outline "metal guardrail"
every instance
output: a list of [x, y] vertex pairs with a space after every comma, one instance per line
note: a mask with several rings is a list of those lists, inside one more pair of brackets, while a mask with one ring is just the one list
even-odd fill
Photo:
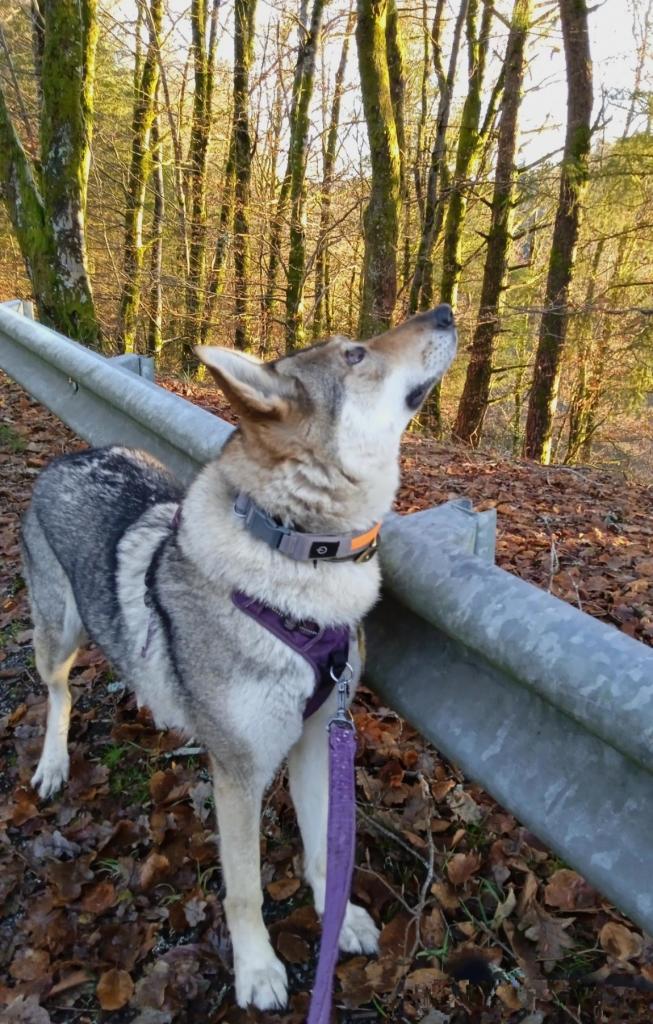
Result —
[[[653, 816], [653, 650], [494, 566], [494, 512], [475, 513], [464, 498], [411, 516], [389, 516], [384, 525], [381, 556], [384, 578], [383, 599], [368, 619], [368, 680], [386, 702], [416, 726], [438, 748], [643, 928], [653, 933], [653, 858], [650, 851]], [[219, 450], [232, 428], [221, 420], [127, 370], [128, 366], [95, 354], [25, 317], [19, 303], [0, 305], [0, 367], [91, 444], [122, 443], [142, 446], [166, 463], [186, 482]]]

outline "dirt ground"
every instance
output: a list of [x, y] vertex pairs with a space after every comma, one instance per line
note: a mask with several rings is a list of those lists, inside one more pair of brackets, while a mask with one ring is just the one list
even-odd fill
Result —
[[[158, 733], [96, 649], [85, 650], [73, 672], [72, 769], [70, 784], [55, 800], [41, 804], [28, 785], [42, 744], [46, 699], [34, 669], [28, 606], [19, 566], [18, 527], [36, 473], [51, 457], [81, 445], [60, 422], [0, 374], [0, 1020], [33, 1024], [178, 1024], [259, 1021], [299, 1023], [305, 1018], [320, 933], [308, 891], [300, 879], [300, 844], [285, 779], [280, 775], [265, 800], [262, 829], [264, 911], [276, 948], [289, 969], [291, 1008], [282, 1014], [245, 1013], [235, 1007], [208, 776], [204, 754], [175, 735]], [[382, 929], [381, 955], [340, 959], [336, 988], [337, 1019], [344, 1024], [384, 1021], [423, 1021], [427, 1024], [649, 1024], [653, 1016], [653, 942], [401, 720], [363, 689], [357, 702], [359, 821], [355, 897], [370, 908]], [[407, 513], [464, 493], [480, 508], [496, 506], [499, 518], [497, 562], [504, 567], [646, 643], [653, 642], [653, 488], [644, 482], [592, 470], [572, 470], [513, 463], [409, 435], [403, 447], [403, 483], [397, 507]], [[211, 388], [169, 379], [167, 386], [221, 414], [227, 412]]]

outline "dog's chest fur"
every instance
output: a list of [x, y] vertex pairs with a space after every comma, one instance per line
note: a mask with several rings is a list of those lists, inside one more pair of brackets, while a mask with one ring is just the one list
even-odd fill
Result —
[[[204, 469], [183, 499], [178, 529], [171, 527], [178, 505], [173, 486], [165, 488], [166, 472], [149, 458], [122, 448], [78, 454], [73, 462], [54, 464], [40, 479], [41, 500], [45, 502], [56, 477], [64, 475], [77, 530], [57, 553], [73, 580], [75, 596], [89, 635], [102, 647], [144, 704], [150, 708], [158, 725], [178, 728], [204, 742], [218, 759], [246, 758], [252, 747], [274, 767], [301, 733], [303, 708], [315, 685], [314, 674], [303, 658], [235, 607], [230, 597], [235, 589], [243, 591], [297, 619], [312, 619], [324, 626], [347, 624], [354, 630], [378, 595], [378, 569], [375, 563], [296, 563], [250, 537], [233, 512], [233, 494], [215, 462]], [[93, 562], [86, 570], [94, 586], [85, 586], [79, 546]], [[58, 495], [64, 491], [59, 478]]]

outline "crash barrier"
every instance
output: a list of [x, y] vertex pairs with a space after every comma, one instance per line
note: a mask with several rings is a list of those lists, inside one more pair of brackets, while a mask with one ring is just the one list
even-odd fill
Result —
[[[644, 929], [653, 933], [653, 859], [650, 852], [653, 823], [653, 650], [494, 565], [495, 512], [474, 512], [469, 501], [463, 499], [407, 516], [390, 515], [384, 523], [380, 554], [384, 579], [383, 598], [368, 620], [368, 682], [387, 704], [419, 729], [435, 746]], [[122, 443], [142, 447], [164, 462], [186, 483], [219, 450], [233, 427], [146, 379], [150, 368], [140, 357], [105, 359], [30, 319], [28, 306], [17, 302], [0, 305], [0, 367], [90, 444]]]

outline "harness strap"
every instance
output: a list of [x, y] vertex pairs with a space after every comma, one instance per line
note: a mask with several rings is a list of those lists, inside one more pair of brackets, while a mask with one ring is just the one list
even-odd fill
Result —
[[303, 714], [304, 720], [317, 711], [331, 694], [334, 684], [332, 672], [339, 677], [347, 664], [350, 644], [350, 632], [347, 626], [325, 628], [310, 620], [295, 621], [272, 607], [240, 591], [234, 591], [231, 598], [234, 605], [256, 621], [306, 660], [313, 670], [316, 684], [313, 693], [307, 702]]

